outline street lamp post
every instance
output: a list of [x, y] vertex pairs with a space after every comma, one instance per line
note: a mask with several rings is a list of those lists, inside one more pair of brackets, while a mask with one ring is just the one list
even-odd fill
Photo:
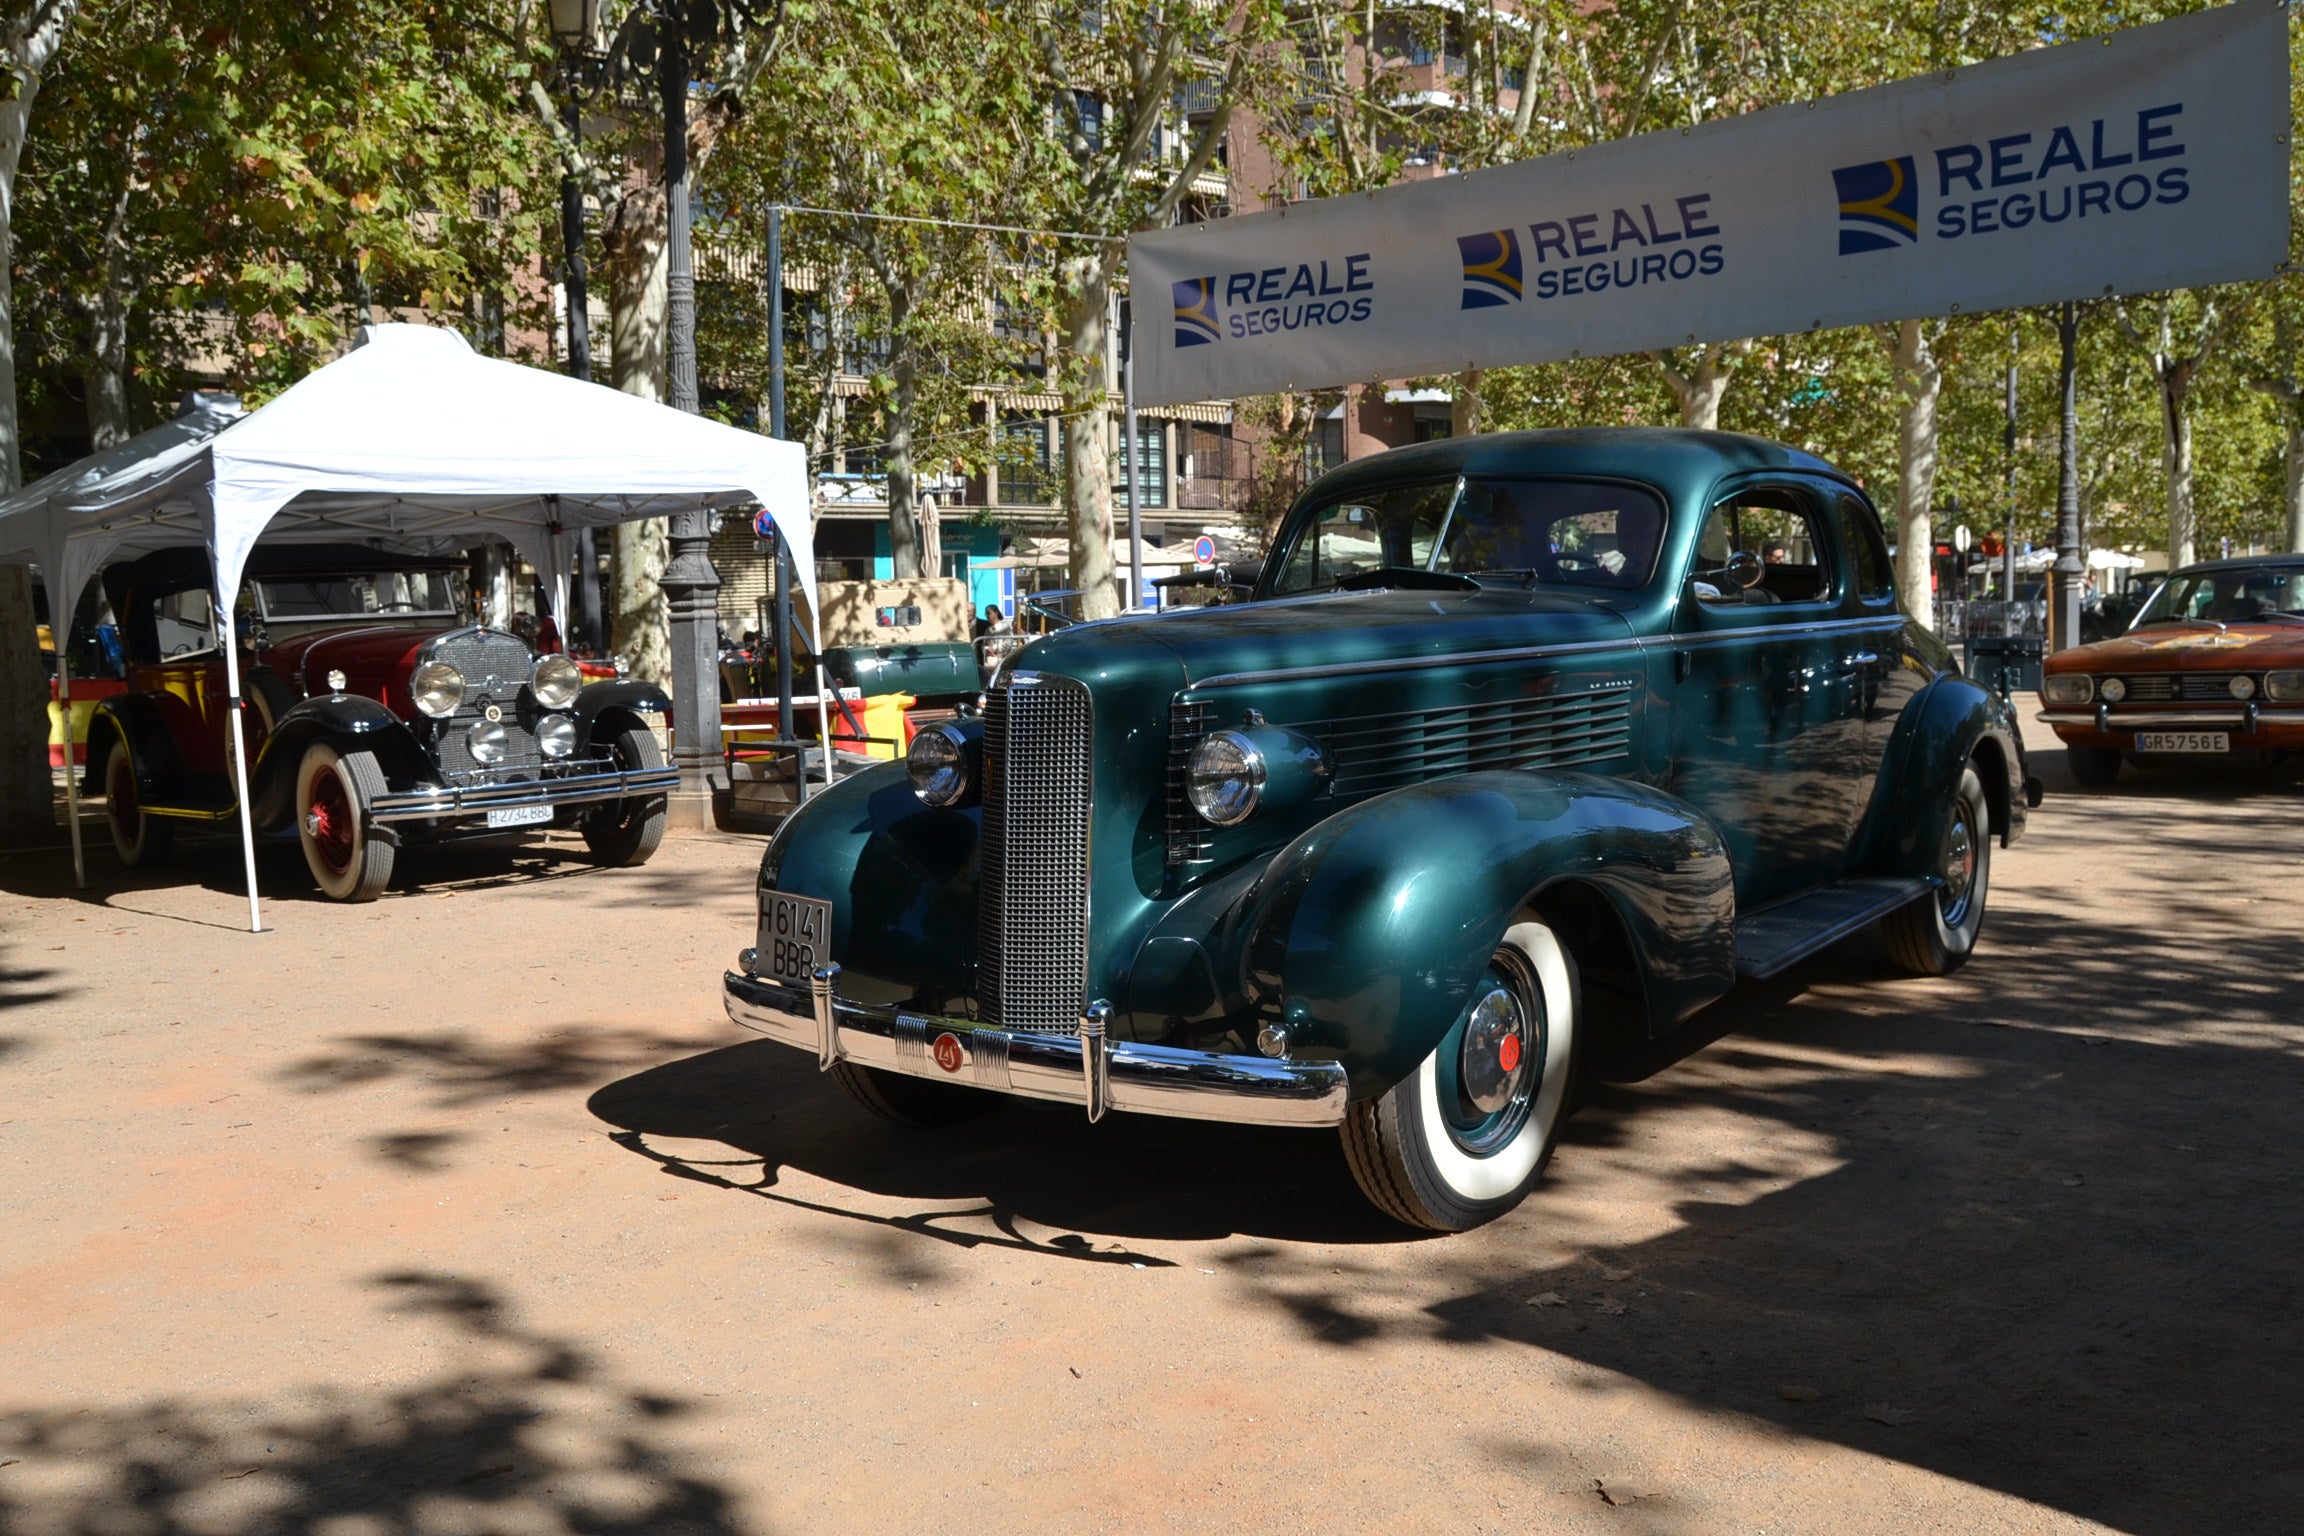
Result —
[[[714, 515], [700, 506], [677, 511], [670, 520], [670, 557], [662, 579], [671, 617], [675, 732], [673, 759], [681, 774], [681, 797], [690, 799], [695, 821], [710, 824], [712, 799], [724, 771], [718, 675], [718, 576], [708, 556]], [[658, 0], [658, 81], [662, 110], [667, 226], [667, 306], [668, 404], [693, 414], [699, 410], [695, 341], [695, 291], [688, 178], [689, 11], [694, 0]]]
[[[561, 178], [561, 214], [564, 249], [564, 290], [568, 332], [567, 372], [576, 380], [590, 380], [587, 275], [584, 260], [585, 224], [582, 184], [572, 163]], [[563, 81], [566, 92], [565, 123], [572, 144], [580, 148], [582, 140], [582, 99], [585, 69], [596, 51], [599, 23], [599, 0], [550, 0], [550, 26], [561, 53]], [[594, 529], [586, 527], [576, 531], [575, 548], [579, 577], [576, 583], [576, 618], [596, 651], [606, 649], [601, 610]], [[563, 614], [558, 621], [565, 625], [571, 616]]]

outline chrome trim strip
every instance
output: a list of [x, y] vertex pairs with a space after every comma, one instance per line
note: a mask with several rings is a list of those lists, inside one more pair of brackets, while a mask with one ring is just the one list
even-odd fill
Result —
[[523, 806], [584, 804], [673, 791], [678, 786], [678, 769], [670, 766], [657, 769], [619, 770], [546, 779], [463, 786], [432, 786], [382, 795], [368, 808], [367, 819], [378, 823], [418, 820]]
[[1620, 638], [1393, 659], [1379, 662], [1335, 663], [1214, 675], [1202, 680], [1189, 681], [1181, 692], [1188, 695], [1211, 688], [1529, 660], [1539, 660], [1625, 650], [1677, 650], [1751, 641], [1809, 637], [1875, 628], [1901, 630], [1903, 617], [1874, 615], [1781, 626], [1760, 625], [1723, 631]]
[[2220, 726], [2246, 734], [2261, 725], [2304, 725], [2304, 708], [2279, 709], [2257, 706], [2253, 710], [2243, 707], [2227, 712], [2170, 710], [2145, 713], [2074, 712], [2067, 710], [2042, 710], [2034, 718], [2052, 725], [2081, 725], [2100, 730], [2133, 732], [2171, 725]]
[[[724, 1003], [732, 1022], [825, 1059], [842, 1060], [932, 1080], [959, 1081], [1016, 1095], [1087, 1106], [1089, 1072], [1079, 1035], [985, 1029], [970, 1020], [921, 1015], [839, 999], [831, 990], [826, 966], [808, 990], [736, 972], [724, 973]], [[1348, 1091], [1345, 1069], [1336, 1062], [1267, 1059], [1113, 1040], [1105, 1035], [1103, 1094], [1110, 1110], [1265, 1126], [1333, 1126], [1345, 1118]], [[956, 1036], [964, 1058], [955, 1072], [938, 1066], [932, 1054], [900, 1054], [896, 1035], [899, 1018], [933, 1033]]]

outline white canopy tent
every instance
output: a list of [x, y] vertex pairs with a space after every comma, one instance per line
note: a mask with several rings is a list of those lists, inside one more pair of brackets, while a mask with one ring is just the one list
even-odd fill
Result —
[[[217, 613], [227, 616], [257, 539], [376, 540], [403, 548], [457, 547], [502, 537], [553, 584], [555, 613], [565, 614], [570, 552], [563, 535], [572, 529], [756, 503], [767, 509], [788, 548], [812, 618], [817, 611], [810, 509], [804, 449], [607, 388], [476, 354], [454, 331], [395, 323], [364, 328], [355, 349], [251, 413], [207, 405], [0, 500], [0, 562], [40, 564], [54, 604], [68, 617], [90, 578], [107, 563], [162, 548], [204, 544], [212, 558]], [[232, 741], [252, 929], [260, 927], [243, 733], [236, 714]], [[66, 773], [76, 871], [84, 884], [75, 774]], [[229, 695], [240, 698], [238, 646], [223, 643]]]

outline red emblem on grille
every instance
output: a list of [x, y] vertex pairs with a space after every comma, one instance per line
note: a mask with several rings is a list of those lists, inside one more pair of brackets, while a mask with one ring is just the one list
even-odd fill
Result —
[[964, 1062], [964, 1055], [961, 1043], [955, 1034], [947, 1032], [936, 1037], [932, 1047], [934, 1058], [940, 1068], [949, 1073], [958, 1073]]

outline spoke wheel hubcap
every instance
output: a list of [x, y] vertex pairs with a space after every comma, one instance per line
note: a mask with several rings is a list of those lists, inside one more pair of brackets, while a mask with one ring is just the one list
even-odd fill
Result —
[[305, 827], [313, 845], [331, 870], [341, 872], [348, 867], [352, 854], [352, 814], [348, 796], [339, 777], [332, 768], [323, 768], [314, 778], [309, 805], [305, 817]]

